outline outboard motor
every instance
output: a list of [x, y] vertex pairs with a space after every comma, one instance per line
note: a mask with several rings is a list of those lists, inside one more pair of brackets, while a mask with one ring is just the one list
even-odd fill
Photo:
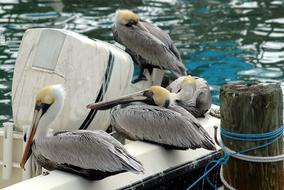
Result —
[[131, 84], [133, 72], [133, 62], [130, 56], [121, 49], [111, 44], [102, 41], [96, 40], [95, 41], [76, 33], [64, 30], [54, 29], [31, 29], [26, 31], [21, 44], [18, 55], [14, 72], [12, 94], [13, 120], [17, 130], [22, 131], [22, 126], [30, 124], [33, 115], [32, 111], [34, 107], [36, 93], [39, 89], [48, 84], [63, 84], [67, 93], [64, 107], [62, 112], [53, 123], [51, 127], [55, 130], [93, 129], [99, 129], [106, 130], [109, 125], [109, 115], [110, 111], [91, 111], [86, 108], [86, 105], [92, 102], [106, 100], [126, 93], [130, 91], [141, 90], [146, 88], [153, 84], [153, 80], [143, 81], [135, 86]]

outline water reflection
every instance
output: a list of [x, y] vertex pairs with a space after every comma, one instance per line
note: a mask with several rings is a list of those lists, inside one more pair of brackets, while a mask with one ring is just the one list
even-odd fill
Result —
[[13, 0], [1, 0], [0, 5], [0, 123], [11, 119], [11, 90], [13, 70], [20, 41], [25, 30], [29, 28], [42, 27], [51, 27], [71, 30], [86, 35], [91, 38], [96, 38], [110, 42], [113, 42], [111, 31], [111, 27], [115, 10], [119, 8], [126, 8], [134, 10], [143, 18], [152, 22], [163, 29], [169, 32], [181, 53], [183, 61], [189, 69], [189, 74], [202, 76], [209, 81], [212, 91], [214, 102], [218, 103], [219, 88], [223, 84], [237, 80], [248, 81], [252, 80], [265, 81], [269, 80], [278, 81], [283, 81], [284, 49], [284, 28], [283, 1], [279, 0], [272, 1], [268, 0], [253, 1], [249, 0], [158, 0], [95, 0], [86, 0], [82, 1], [72, 0], [35, 0], [31, 1]]

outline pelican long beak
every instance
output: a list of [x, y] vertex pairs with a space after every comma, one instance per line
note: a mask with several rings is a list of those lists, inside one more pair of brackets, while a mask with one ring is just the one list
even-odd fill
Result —
[[34, 110], [34, 114], [31, 127], [32, 126], [29, 138], [26, 144], [26, 145], [22, 159], [20, 163], [20, 167], [23, 168], [24, 168], [25, 164], [29, 158], [32, 152], [31, 150], [31, 146], [33, 142], [34, 137], [37, 129], [38, 124], [43, 114], [45, 113], [46, 109], [46, 104], [43, 104], [39, 102], [37, 102]]
[[152, 101], [152, 99], [153, 93], [147, 90], [142, 91], [138, 92], [128, 95], [124, 96], [108, 101], [96, 103], [92, 103], [86, 106], [88, 107], [86, 108], [100, 110], [104, 110], [109, 109], [117, 105], [121, 104], [125, 104], [133, 102], [143, 102]]
[[138, 27], [138, 28], [144, 31], [149, 32], [145, 26], [144, 28], [144, 25], [139, 22], [135, 25]]

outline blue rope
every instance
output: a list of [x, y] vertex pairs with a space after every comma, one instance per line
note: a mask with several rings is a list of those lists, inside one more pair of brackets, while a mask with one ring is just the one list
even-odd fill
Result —
[[[284, 131], [284, 125], [281, 126], [281, 127], [271, 132], [264, 133], [258, 134], [254, 133], [248, 134], [243, 134], [231, 132], [227, 131], [222, 128], [221, 129], [221, 140], [223, 140], [223, 137], [239, 141], [247, 142], [248, 141], [257, 141], [272, 140], [270, 141], [257, 146], [252, 147], [247, 149], [241, 150], [233, 154], [244, 153], [263, 148], [268, 146], [272, 144], [282, 137], [282, 135]], [[228, 161], [231, 155], [234, 155], [232, 154], [227, 153], [229, 152], [224, 151], [224, 156], [216, 160], [210, 161], [206, 166], [204, 170], [204, 174], [197, 179], [193, 184], [186, 189], [190, 190], [202, 180], [206, 179], [208, 183], [212, 188], [217, 189], [217, 184], [215, 184], [209, 179], [208, 174], [215, 168], [222, 165], [227, 164]], [[212, 167], [208, 167], [213, 164], [214, 164]], [[222, 146], [223, 150], [225, 149]]]
[[283, 133], [284, 126], [282, 126], [274, 131], [260, 134], [245, 134], [235, 133], [227, 131], [222, 128], [221, 129], [221, 133], [222, 137], [230, 138], [231, 139], [241, 141], [258, 141], [274, 139], [275, 138]]

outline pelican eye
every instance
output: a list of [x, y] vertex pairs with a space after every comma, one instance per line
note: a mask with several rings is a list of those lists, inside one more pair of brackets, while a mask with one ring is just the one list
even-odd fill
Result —
[[177, 92], [178, 94], [181, 90], [181, 87]]
[[136, 25], [137, 23], [138, 22], [132, 19], [130, 19], [126, 24], [127, 27], [131, 27], [132, 25]]
[[26, 142], [27, 138], [27, 134], [25, 132], [23, 138], [24, 142]]
[[147, 90], [147, 92], [146, 90], [143, 94], [143, 96], [150, 98], [152, 98], [154, 94], [152, 91]]
[[51, 105], [52, 104], [48, 104], [39, 102], [37, 104], [36, 102], [35, 109], [36, 110], [42, 110], [42, 114], [43, 114], [48, 110]]

